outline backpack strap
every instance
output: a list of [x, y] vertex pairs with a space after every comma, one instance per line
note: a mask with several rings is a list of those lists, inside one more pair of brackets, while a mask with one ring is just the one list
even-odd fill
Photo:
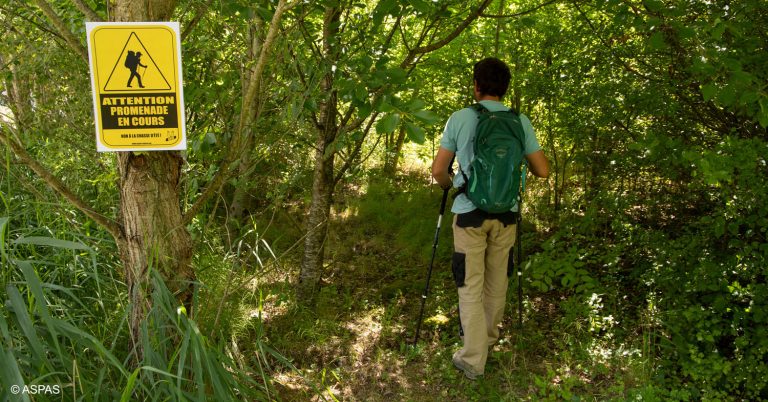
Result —
[[478, 102], [474, 104], [469, 107], [474, 110], [478, 113], [478, 116], [486, 113], [490, 113], [490, 112], [485, 106]]
[[[463, 183], [452, 196], [453, 199], [455, 199], [461, 194], [466, 192], [469, 180], [461, 165], [459, 163], [459, 170], [463, 177], [464, 181]], [[491, 113], [485, 106], [478, 102], [469, 107], [477, 113], [478, 120], [484, 114]]]
[[[478, 102], [474, 104], [469, 107], [474, 110], [478, 113], [478, 119], [480, 114], [490, 113], [490, 112], [485, 106]], [[518, 111], [510, 107], [507, 111], [517, 116], [520, 115]]]

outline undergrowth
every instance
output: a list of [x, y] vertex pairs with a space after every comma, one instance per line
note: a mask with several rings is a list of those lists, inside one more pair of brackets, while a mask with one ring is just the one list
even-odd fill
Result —
[[[453, 368], [450, 358], [461, 342], [458, 336], [457, 298], [450, 270], [452, 243], [449, 212], [444, 217], [419, 345], [413, 345], [415, 327], [429, 264], [441, 193], [418, 177], [401, 177], [396, 181], [376, 179], [359, 187], [360, 192], [345, 194], [332, 220], [326, 249], [329, 258], [317, 307], [313, 310], [298, 307], [293, 300], [279, 297], [291, 288], [291, 275], [277, 275], [259, 285], [264, 298], [264, 335], [275, 348], [286, 352], [301, 374], [322, 385], [322, 399], [386, 401], [391, 400], [623, 400], [655, 396], [649, 373], [650, 360], [642, 322], [627, 323], [638, 330], [621, 332], [611, 319], [620, 313], [605, 303], [596, 286], [577, 292], [559, 286], [543, 291], [536, 288], [530, 275], [524, 278], [524, 326], [517, 329], [517, 282], [511, 282], [502, 340], [493, 349], [485, 378], [473, 383]], [[290, 400], [305, 400], [318, 397], [315, 391], [280, 373], [280, 393]], [[541, 250], [541, 235], [530, 231], [523, 236], [525, 254]], [[534, 271], [528, 266], [526, 276]]]
[[[0, 317], [0, 340], [3, 356], [0, 360], [0, 400], [47, 401], [71, 400], [104, 401], [154, 400], [205, 401], [278, 400], [271, 378], [275, 362], [289, 368], [291, 364], [257, 337], [249, 339], [249, 345], [260, 352], [255, 355], [243, 355], [227, 331], [214, 332], [210, 321], [202, 328], [178, 303], [155, 272], [151, 270], [151, 308], [141, 328], [138, 343], [142, 346], [143, 356], [137, 361], [128, 332], [126, 286], [121, 280], [119, 263], [112, 256], [117, 255], [115, 244], [98, 231], [71, 232], [72, 224], [78, 218], [74, 213], [70, 220], [48, 220], [46, 227], [30, 224], [29, 218], [36, 215], [43, 223], [49, 211], [32, 202], [14, 210], [14, 215], [0, 217], [0, 254], [2, 261], [0, 299], [3, 303], [3, 313]], [[196, 292], [195, 304], [202, 310], [211, 310], [225, 292], [214, 287], [204, 299]], [[237, 311], [237, 298], [226, 303]]]

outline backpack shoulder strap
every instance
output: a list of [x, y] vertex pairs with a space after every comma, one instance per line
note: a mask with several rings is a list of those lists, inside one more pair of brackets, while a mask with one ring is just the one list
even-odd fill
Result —
[[489, 113], [490, 112], [485, 106], [478, 102], [474, 104], [469, 107], [471, 108], [477, 112], [479, 114]]

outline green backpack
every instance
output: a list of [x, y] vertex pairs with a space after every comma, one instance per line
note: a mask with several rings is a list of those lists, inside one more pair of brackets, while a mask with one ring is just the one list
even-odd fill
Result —
[[492, 112], [478, 102], [471, 107], [478, 113], [478, 122], [473, 143], [474, 156], [469, 167], [470, 176], [468, 177], [460, 167], [465, 183], [459, 191], [464, 192], [472, 203], [481, 210], [491, 213], [499, 213], [508, 212], [517, 203], [522, 173], [522, 165], [524, 154], [524, 131], [518, 114], [513, 110]]

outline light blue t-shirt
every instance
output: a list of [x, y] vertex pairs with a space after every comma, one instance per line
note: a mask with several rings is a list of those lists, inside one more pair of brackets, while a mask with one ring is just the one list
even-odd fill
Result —
[[[440, 143], [440, 147], [455, 153], [459, 166], [468, 177], [470, 175], [469, 168], [473, 155], [473, 141], [478, 120], [476, 111], [468, 107], [453, 113], [447, 121]], [[525, 136], [524, 141], [524, 154], [528, 155], [541, 149], [530, 121], [525, 115], [519, 114]], [[457, 214], [469, 212], [477, 208], [463, 193], [454, 200], [451, 211]], [[503, 103], [491, 100], [483, 100], [479, 102], [491, 112], [509, 110]], [[457, 171], [453, 179], [453, 188], [460, 188], [464, 181], [463, 175]], [[517, 211], [517, 204], [510, 210]]]

